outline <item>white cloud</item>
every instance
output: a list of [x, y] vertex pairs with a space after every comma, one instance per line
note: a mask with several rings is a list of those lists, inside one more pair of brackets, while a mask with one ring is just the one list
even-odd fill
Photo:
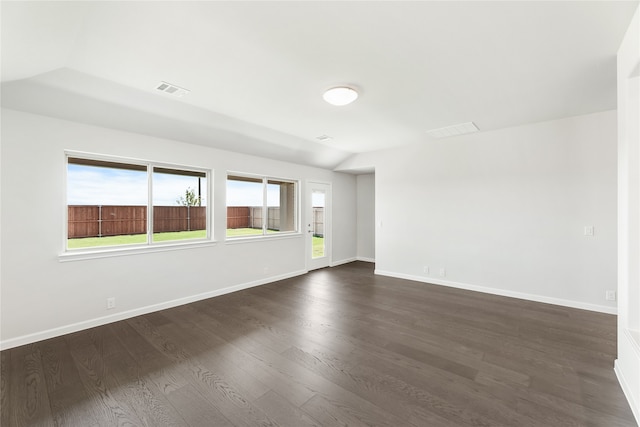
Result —
[[[186, 190], [190, 188], [198, 196], [198, 178], [196, 177], [165, 174], [159, 174], [157, 173], [153, 175], [153, 201], [155, 206], [173, 206], [177, 205], [176, 200], [181, 197], [185, 197]], [[206, 179], [202, 178], [200, 185], [201, 189], [202, 205], [206, 207], [207, 201], [207, 196]]]
[[[67, 204], [72, 205], [147, 205], [148, 193], [147, 173], [143, 171], [138, 171], [77, 165], [70, 164], [68, 168], [67, 181]], [[176, 200], [184, 194], [188, 187], [198, 193], [198, 177], [163, 174], [154, 174], [153, 201], [156, 206], [177, 206]], [[201, 179], [201, 189], [203, 197], [203, 205], [206, 205], [207, 194], [206, 179]]]
[[[263, 206], [263, 184], [259, 183], [228, 180], [227, 183], [227, 192], [226, 196], [227, 200], [227, 206]], [[278, 185], [267, 185], [267, 198], [268, 206], [280, 206], [280, 190]]]
[[147, 205], [147, 179], [146, 172], [91, 167], [75, 165], [69, 165], [67, 183], [67, 204], [72, 205]]

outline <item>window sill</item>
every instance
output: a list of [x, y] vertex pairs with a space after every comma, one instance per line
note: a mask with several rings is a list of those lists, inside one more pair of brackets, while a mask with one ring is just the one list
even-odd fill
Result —
[[198, 240], [200, 241], [173, 243], [169, 243], [149, 245], [136, 245], [136, 246], [104, 248], [85, 250], [71, 250], [58, 255], [59, 262], [65, 262], [104, 258], [161, 252], [190, 249], [195, 248], [215, 246], [218, 241], [210, 240]]
[[225, 244], [238, 244], [255, 242], [260, 241], [269, 241], [274, 240], [289, 239], [300, 238], [303, 234], [299, 232], [294, 232], [290, 233], [274, 234], [235, 237], [226, 237]]

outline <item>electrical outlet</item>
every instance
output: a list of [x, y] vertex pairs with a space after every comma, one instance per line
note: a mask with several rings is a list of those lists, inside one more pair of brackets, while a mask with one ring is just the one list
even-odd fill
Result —
[[444, 268], [440, 268], [439, 273], [440, 277], [445, 277], [446, 275], [446, 269]]
[[607, 290], [605, 296], [606, 300], [609, 301], [616, 301], [616, 291], [612, 290]]
[[108, 310], [113, 309], [116, 307], [115, 297], [109, 297], [111, 298], [107, 298], [107, 308]]
[[424, 266], [423, 269], [423, 273], [425, 274], [429, 274], [429, 266]]
[[585, 226], [584, 229], [584, 235], [587, 236], [594, 236], [594, 226]]

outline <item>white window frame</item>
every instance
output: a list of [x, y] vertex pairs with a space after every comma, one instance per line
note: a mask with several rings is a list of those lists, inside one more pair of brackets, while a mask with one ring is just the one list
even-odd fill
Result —
[[[301, 228], [301, 187], [300, 180], [271, 176], [232, 171], [228, 171], [225, 180], [225, 191], [227, 191], [227, 185], [230, 177], [237, 177], [261, 180], [263, 188], [263, 195], [262, 216], [263, 220], [262, 229], [262, 234], [242, 236], [227, 236], [227, 221], [226, 214], [228, 206], [225, 200], [225, 240], [230, 243], [255, 240], [299, 237], [302, 235]], [[277, 181], [285, 183], [290, 183], [295, 185], [295, 190], [294, 195], [295, 199], [294, 206], [294, 224], [295, 230], [291, 231], [279, 231], [275, 233], [267, 233], [268, 225], [268, 181]]]
[[[59, 262], [69, 261], [156, 252], [176, 250], [213, 245], [217, 242], [213, 239], [213, 170], [202, 167], [107, 155], [65, 150], [64, 155], [64, 182], [63, 225], [63, 242], [62, 251], [59, 256]], [[67, 244], [68, 238], [68, 199], [67, 195], [69, 158], [127, 164], [145, 167], [147, 175], [147, 228], [146, 233], [147, 239], [146, 243], [108, 246], [99, 246], [87, 248], [69, 249]], [[153, 242], [153, 178], [154, 168], [174, 169], [201, 173], [205, 173], [206, 185], [206, 191], [204, 195], [206, 202], [206, 237], [183, 240], [177, 240], [157, 242]]]

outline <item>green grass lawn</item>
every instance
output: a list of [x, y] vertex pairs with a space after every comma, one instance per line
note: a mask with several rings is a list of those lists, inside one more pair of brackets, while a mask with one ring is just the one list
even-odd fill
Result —
[[[146, 234], [138, 234], [134, 235], [127, 235], [68, 239], [67, 244], [68, 249], [76, 249], [107, 246], [127, 245], [134, 244], [145, 244], [147, 240]], [[153, 240], [155, 242], [172, 241], [201, 238], [206, 238], [206, 230], [199, 230], [195, 231], [171, 232], [158, 233], [154, 233]], [[262, 235], [262, 229], [241, 228], [239, 229], [227, 229], [226, 233], [227, 237], [232, 237]], [[313, 258], [324, 257], [324, 238], [313, 236]], [[276, 233], [276, 231], [268, 230], [268, 233]]]
[[[144, 244], [147, 240], [146, 234], [137, 234], [135, 235], [123, 235], [117, 236], [95, 237], [68, 239], [67, 247], [71, 249], [88, 248], [92, 247], [105, 246], [128, 245], [133, 244]], [[206, 238], [206, 230], [198, 230], [194, 231], [154, 233], [152, 241], [157, 242], [202, 238]]]
[[324, 252], [324, 238], [322, 237], [317, 237], [313, 236], [313, 242], [312, 246], [313, 250], [313, 254], [312, 257], [315, 258], [322, 257], [325, 255]]

